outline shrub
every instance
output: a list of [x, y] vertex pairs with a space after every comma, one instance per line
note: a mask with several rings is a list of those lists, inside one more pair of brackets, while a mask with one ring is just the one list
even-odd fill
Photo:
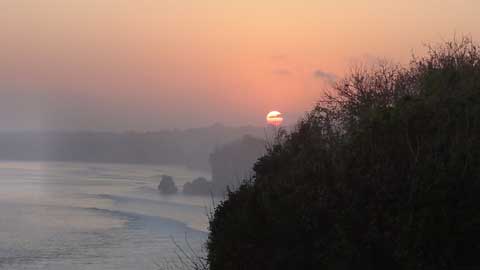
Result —
[[465, 269], [478, 269], [480, 265], [476, 255], [480, 252], [480, 109], [480, 49], [470, 39], [464, 40], [432, 48], [426, 57], [413, 59], [407, 68], [381, 63], [371, 69], [358, 69], [337, 84], [331, 93], [300, 121], [292, 133], [283, 135], [254, 166], [254, 176], [236, 191], [229, 193], [227, 199], [217, 207], [210, 224], [208, 244], [208, 261], [211, 269]]

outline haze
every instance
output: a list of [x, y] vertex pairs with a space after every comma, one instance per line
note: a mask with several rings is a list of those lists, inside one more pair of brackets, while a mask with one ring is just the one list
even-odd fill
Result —
[[263, 125], [267, 111], [276, 110], [283, 112], [287, 123], [295, 122], [296, 118], [311, 107], [326, 85], [341, 77], [353, 62], [370, 60], [379, 57], [404, 62], [414, 53], [421, 54], [425, 43], [449, 39], [456, 34], [479, 38], [480, 2], [473, 0], [425, 1], [382, 1], [372, 0], [308, 1], [253, 1], [187, 0], [183, 1], [111, 0], [1, 0], [0, 8], [0, 130], [153, 130], [171, 128], [197, 127], [219, 122], [229, 125]]

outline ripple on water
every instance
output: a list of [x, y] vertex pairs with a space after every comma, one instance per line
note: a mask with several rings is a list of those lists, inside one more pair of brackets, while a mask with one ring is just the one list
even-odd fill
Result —
[[[186, 234], [192, 246], [199, 249], [206, 238], [206, 233], [189, 228], [186, 224], [202, 224], [204, 209], [199, 201], [180, 196], [166, 198], [157, 196], [154, 190], [156, 183], [148, 177], [159, 174], [159, 168], [154, 166], [95, 165], [78, 163], [40, 163], [0, 163], [0, 253], [0, 269], [35, 269], [64, 270], [80, 269], [84, 270], [111, 269], [119, 270], [128, 269], [155, 269], [153, 262], [175, 257], [175, 246], [172, 241], [172, 236], [181, 244]], [[180, 180], [192, 179], [196, 173], [175, 169], [170, 172], [174, 177], [178, 171]], [[168, 167], [160, 169], [168, 173]]]

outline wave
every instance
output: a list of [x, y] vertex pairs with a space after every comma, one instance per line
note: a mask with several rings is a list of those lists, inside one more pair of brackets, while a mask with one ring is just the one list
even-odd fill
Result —
[[106, 215], [121, 219], [126, 220], [128, 229], [137, 229], [153, 231], [159, 231], [172, 233], [190, 233], [202, 235], [206, 235], [206, 233], [200, 230], [197, 230], [188, 226], [187, 224], [173, 219], [136, 213], [132, 212], [117, 210], [106, 209], [93, 207], [87, 208], [82, 208], [83, 210], [90, 211], [104, 215]]
[[117, 204], [126, 203], [137, 203], [146, 204], [165, 205], [184, 208], [190, 210], [193, 208], [200, 211], [205, 210], [205, 207], [193, 204], [175, 202], [162, 200], [158, 200], [143, 198], [124, 196], [108, 194], [90, 194], [85, 196], [90, 198], [111, 200], [114, 203], [119, 203]]

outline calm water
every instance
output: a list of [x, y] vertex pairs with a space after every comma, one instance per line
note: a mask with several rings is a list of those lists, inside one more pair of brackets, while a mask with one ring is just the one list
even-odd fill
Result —
[[157, 175], [166, 174], [173, 175], [179, 188], [185, 182], [199, 176], [208, 176], [206, 172], [192, 171], [184, 168], [134, 165], [67, 163], [0, 162], [0, 269], [50, 269], [54, 270], [85, 269], [157, 269], [156, 264], [175, 259], [175, 247], [172, 238], [179, 243], [185, 243], [185, 237], [194, 248], [200, 248], [206, 237], [207, 220], [206, 213], [211, 204], [211, 199], [207, 197], [195, 197], [179, 195], [165, 196], [159, 194], [156, 189], [159, 182]]

